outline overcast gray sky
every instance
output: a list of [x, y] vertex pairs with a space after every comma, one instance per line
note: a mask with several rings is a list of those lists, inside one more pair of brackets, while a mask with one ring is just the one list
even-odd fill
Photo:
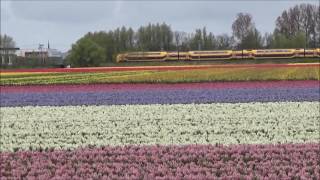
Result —
[[86, 33], [90, 31], [111, 30], [124, 25], [135, 29], [150, 22], [154, 23], [159, 22], [165, 22], [170, 25], [175, 30], [188, 32], [192, 32], [197, 28], [206, 26], [208, 30], [216, 34], [226, 33], [231, 34], [231, 25], [235, 18], [237, 13], [242, 12], [246, 12], [252, 14], [257, 28], [263, 33], [268, 32], [272, 32], [275, 26], [275, 20], [284, 10], [301, 3], [306, 3], [319, 4], [319, 0], [291, 1], [235, 1], [175, 1], [171, 2], [167, 0], [163, 1], [134, 1], [130, 0], [122, 1], [118, 0], [110, 1], [47, 1], [5, 1], [1, 0], [1, 33], [12, 36], [20, 48], [37, 48], [39, 43], [46, 43], [49, 39], [51, 47], [64, 51], [70, 49], [71, 44], [75, 42]]

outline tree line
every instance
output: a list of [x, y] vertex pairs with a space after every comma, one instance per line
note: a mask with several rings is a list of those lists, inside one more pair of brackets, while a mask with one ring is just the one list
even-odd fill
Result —
[[142, 26], [135, 31], [131, 28], [123, 27], [108, 32], [104, 31], [88, 33], [73, 45], [67, 60], [74, 66], [97, 66], [103, 63], [114, 62], [117, 54], [122, 52], [139, 51], [179, 51], [202, 50], [246, 49], [269, 48], [314, 48], [320, 46], [320, 7], [315, 5], [307, 4], [300, 4], [282, 12], [275, 22], [276, 26], [273, 33], [266, 33], [262, 35], [256, 27], [253, 17], [247, 13], [238, 13], [236, 18], [231, 26], [232, 30], [232, 35], [225, 34], [217, 35], [207, 31], [206, 27], [197, 29], [192, 33], [188, 33], [180, 31], [174, 31], [168, 24], [164, 23], [149, 24], [146, 26]]
[[273, 32], [262, 34], [256, 27], [253, 17], [247, 13], [238, 13], [234, 21], [231, 26], [232, 30], [232, 34], [223, 34], [217, 35], [207, 31], [206, 27], [196, 29], [193, 33], [188, 33], [181, 31], [175, 31], [166, 23], [158, 23], [142, 26], [135, 30], [129, 27], [123, 27], [108, 31], [90, 32], [85, 35], [72, 45], [72, 47], [67, 58], [67, 62], [73, 66], [98, 66], [102, 64], [114, 62], [118, 53], [136, 51], [179, 51], [202, 50], [246, 49], [269, 48], [311, 48], [320, 47], [320, 6], [309, 4], [300, 4], [283, 11], [281, 15], [275, 20], [275, 28]]

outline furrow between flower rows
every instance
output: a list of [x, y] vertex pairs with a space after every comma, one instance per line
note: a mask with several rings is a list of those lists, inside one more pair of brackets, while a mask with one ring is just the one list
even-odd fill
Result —
[[150, 105], [124, 105], [102, 106], [70, 106], [54, 107], [50, 106], [40, 107], [2, 107], [0, 111], [2, 116], [1, 123], [1, 140], [0, 145], [1, 151], [9, 151], [43, 149], [53, 148], [58, 149], [71, 149], [90, 145], [94, 146], [115, 145], [146, 144], [230, 144], [253, 144], [286, 143], [319, 142], [319, 102], [279, 102], [275, 103], [232, 103], [202, 104]]
[[57, 151], [37, 152], [24, 151], [13, 153], [0, 153], [1, 157], [0, 162], [0, 175], [1, 179], [89, 179], [93, 178], [96, 179], [215, 179], [219, 178], [236, 179], [317, 179], [320, 175], [320, 167], [318, 161], [320, 150], [320, 144], [310, 143], [306, 144], [258, 145], [219, 146], [207, 145], [167, 146], [141, 146], [109, 147], [77, 149], [73, 151], [65, 151], [61, 150]]
[[1, 107], [32, 106], [57, 106], [80, 105], [114, 105], [137, 104], [184, 104], [197, 103], [195, 104], [204, 103], [225, 103], [268, 102], [284, 102], [291, 101], [295, 102], [306, 101], [319, 101], [320, 99], [319, 87], [312, 88], [291, 88], [269, 89], [215, 89], [204, 90], [206, 89], [199, 90], [195, 89], [191, 90], [190, 89], [182, 90], [162, 90], [124, 91], [116, 92], [118, 91], [110, 92], [74, 92], [66, 93], [68, 92], [45, 93], [3, 93], [0, 95], [1, 99]]
[[258, 81], [248, 82], [225, 82], [203, 83], [189, 83], [167, 84], [97, 84], [69, 85], [35, 85], [13, 86], [0, 86], [1, 93], [21, 93], [44, 92], [87, 92], [116, 91], [145, 90], [169, 90], [192, 89], [237, 89], [241, 88], [246, 89], [271, 88], [314, 88], [320, 86], [320, 81], [305, 80], [307, 81], [270, 81], [262, 82]]

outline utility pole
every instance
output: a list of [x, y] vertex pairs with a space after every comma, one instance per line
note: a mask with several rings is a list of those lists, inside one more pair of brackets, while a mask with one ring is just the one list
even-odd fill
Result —
[[179, 45], [177, 46], [178, 54], [178, 62], [180, 60], [179, 55]]
[[44, 60], [45, 62], [43, 54], [43, 49], [44, 45], [43, 44], [39, 44], [39, 48], [38, 49], [40, 50], [39, 54], [40, 52], [40, 56], [39, 56], [41, 60], [41, 61], [44, 65]]
[[177, 42], [176, 43], [178, 56], [178, 62], [180, 60], [179, 55], [179, 44], [178, 40], [176, 40]]
[[[198, 42], [198, 50], [201, 51], [201, 43], [199, 39]], [[198, 57], [200, 60], [200, 53]]]
[[305, 41], [304, 54], [304, 58], [306, 55], [306, 51], [308, 40], [307, 29], [306, 27], [305, 36]]
[[244, 58], [243, 55], [244, 57], [243, 49], [242, 47], [242, 59], [244, 59]]
[[243, 48], [243, 44], [241, 42], [241, 46], [239, 47], [241, 47], [242, 55], [242, 59], [244, 59], [243, 55], [244, 57]]

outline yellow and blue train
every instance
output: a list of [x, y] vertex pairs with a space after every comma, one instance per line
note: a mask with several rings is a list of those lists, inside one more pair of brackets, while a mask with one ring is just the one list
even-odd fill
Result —
[[199, 51], [177, 52], [178, 51], [172, 52], [163, 51], [155, 52], [134, 52], [122, 53], [117, 55], [117, 62], [144, 61], [191, 61], [212, 60], [216, 60], [251, 59], [280, 59], [284, 58], [288, 59], [299, 58], [315, 58], [320, 57], [320, 47], [315, 49], [263, 49], [241, 50], [226, 50], [204, 51]]

